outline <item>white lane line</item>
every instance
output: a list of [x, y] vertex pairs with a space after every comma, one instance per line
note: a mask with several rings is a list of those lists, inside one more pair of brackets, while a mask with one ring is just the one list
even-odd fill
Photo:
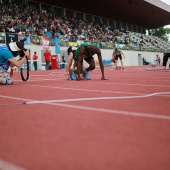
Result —
[[157, 119], [170, 120], [170, 116], [156, 114], [144, 113], [130, 112], [126, 111], [114, 110], [109, 109], [95, 108], [91, 107], [79, 106], [66, 104], [54, 103], [47, 103], [51, 105], [55, 105], [59, 106], [72, 108], [76, 109], [80, 109], [89, 111], [100, 112], [115, 114], [117, 114], [132, 116], [138, 117], [151, 118]]
[[[112, 82], [107, 83], [107, 81], [98, 82], [92, 81], [88, 81], [88, 83], [90, 83], [97, 84], [95, 83], [99, 84], [99, 83], [104, 85], [108, 85], [112, 84], [113, 85], [128, 86], [134, 86], [149, 87], [164, 87], [169, 88], [170, 86], [168, 85], [157, 85], [151, 84], [153, 85], [143, 84], [136, 84], [122, 83], [110, 83]], [[57, 81], [60, 80], [65, 80], [67, 79], [61, 78], [57, 78], [59, 79], [41, 79], [37, 80], [39, 79], [33, 80], [28, 80], [31, 81], [43, 81], [46, 80], [44, 81], [49, 80]], [[80, 81], [76, 81], [77, 82], [75, 83], [80, 83], [83, 81], [78, 82]], [[70, 82], [70, 81], [66, 80], [68, 81], [66, 82]], [[71, 81], [71, 82], [75, 82], [75, 81]], [[33, 85], [31, 86], [35, 86], [37, 85]], [[24, 84], [27, 85], [29, 84]], [[30, 83], [29, 85], [31, 85]]]
[[11, 163], [4, 160], [0, 159], [0, 170], [26, 170], [26, 169], [19, 166]]
[[[102, 82], [87, 81], [89, 82], [87, 83], [99, 84], [99, 83], [104, 85], [108, 85], [112, 84], [113, 85], [128, 86], [133, 86], [148, 87], [159, 87], [163, 88], [162, 87], [166, 88], [170, 88], [170, 86], [168, 85], [148, 85], [144, 84], [146, 85], [142, 84], [133, 84], [117, 83], [106, 83], [102, 81]], [[50, 81], [59, 81], [57, 82], [61, 81], [74, 82], [76, 81], [65, 80], [67, 79], [66, 78], [57, 78], [53, 79], [32, 79], [30, 80], [29, 78], [29, 82], [35, 82]], [[19, 80], [15, 80], [15, 82], [22, 82], [24, 81], [17, 79]], [[29, 85], [31, 86], [31, 84], [21, 84], [24, 85]], [[83, 81], [78, 82], [77, 80], [76, 83], [80, 83]], [[32, 86], [36, 86], [37, 85], [32, 85]], [[48, 87], [47, 85], [46, 87]]]
[[93, 90], [85, 89], [73, 88], [63, 87], [57, 86], [59, 87], [55, 86], [53, 87], [51, 86], [37, 85], [26, 84], [22, 84], [24, 85], [36, 87], [41, 88], [39, 87], [45, 88], [60, 89], [67, 90], [80, 91], [95, 92], [111, 93], [114, 93], [123, 94], [121, 93], [126, 94], [143, 94], [141, 93], [133, 93], [129, 92], [131, 93], [125, 92], [120, 92], [112, 91], [98, 90]]
[[139, 93], [127, 92], [122, 92], [112, 91], [98, 90], [93, 90], [85, 89], [73, 88], [61, 87], [53, 86], [55, 87], [49, 86], [35, 85], [28, 84], [24, 84], [24, 85], [36, 87], [41, 88], [39, 87], [45, 88], [60, 89], [66, 90], [81, 91], [93, 92], [104, 93], [112, 93], [116, 94], [114, 93], [119, 94], [130, 94], [139, 95], [143, 95], [143, 93]]
[[17, 100], [26, 101], [37, 101], [35, 100], [26, 99], [22, 98], [14, 97], [10, 96], [0, 95], [0, 97], [5, 98]]
[[169, 88], [170, 86], [169, 85], [165, 86], [167, 85], [154, 85], [140, 84], [131, 84], [127, 83], [129, 84], [123, 83], [107, 83], [103, 82], [105, 83], [101, 82], [95, 82], [89, 81], [89, 83], [95, 83], [100, 84], [98, 83], [105, 85], [109, 84], [110, 86], [110, 84], [117, 85], [128, 86], [126, 85], [131, 86], [141, 86], [148, 87], [146, 86], [151, 87], [165, 87]]
[[[66, 77], [65, 79], [63, 78], [57, 78], [55, 79], [32, 79], [30, 80], [29, 78], [29, 82], [36, 82], [47, 81], [51, 80], [49, 81], [55, 81], [62, 80], [66, 80]], [[22, 80], [18, 80], [20, 79], [16, 80], [14, 81], [16, 82], [22, 82]]]
[[157, 93], [153, 93], [144, 95], [136, 96], [128, 96], [112, 97], [104, 97], [88, 98], [80, 98], [72, 99], [56, 100], [51, 100], [39, 101], [35, 101], [29, 102], [31, 101], [24, 103], [27, 104], [36, 104], [40, 103], [38, 104], [42, 103], [40, 104], [45, 103], [51, 103], [70, 102], [81, 101], [85, 101], [100, 100], [112, 100], [127, 99], [142, 98], [153, 97], [151, 96], [162, 95], [170, 95], [170, 92], [159, 92]]
[[[91, 107], [79, 106], [67, 104], [53, 103], [42, 103], [44, 104], [56, 106], [66, 107], [70, 108], [86, 110], [88, 111], [101, 112], [114, 114], [118, 114], [125, 115], [141, 117], [148, 118], [161, 119], [166, 120], [170, 120], [170, 116], [162, 115], [158, 114], [144, 113], [133, 112], [117, 110], [113, 110], [100, 108]], [[4, 96], [0, 95], [0, 97], [8, 98], [16, 100], [37, 102], [35, 101], [37, 100], [33, 100], [21, 98], [17, 98], [8, 96]]]

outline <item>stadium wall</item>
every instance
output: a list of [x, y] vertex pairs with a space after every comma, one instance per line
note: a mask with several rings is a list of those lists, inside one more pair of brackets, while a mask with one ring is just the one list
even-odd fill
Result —
[[[159, 55], [161, 59], [161, 64], [163, 61], [163, 53], [154, 52], [138, 51], [133, 51], [123, 50], [124, 56], [125, 54], [125, 59], [123, 58], [124, 67], [125, 66], [139, 66], [143, 64], [142, 60], [143, 56], [146, 60], [146, 61], [152, 63], [150, 64], [154, 64], [154, 63], [156, 59], [156, 55]], [[35, 51], [36, 51], [38, 56], [39, 56], [38, 64], [38, 68], [41, 70], [43, 70], [45, 69], [44, 65], [45, 66], [44, 56], [43, 55], [45, 51], [42, 46], [36, 45], [25, 45], [25, 48], [30, 49], [30, 54], [31, 58], [30, 63], [31, 70], [33, 70], [33, 62], [32, 57]], [[112, 55], [113, 51], [112, 49], [101, 49], [103, 60], [108, 60], [112, 59]], [[61, 59], [61, 57], [64, 53], [66, 59], [66, 63], [68, 61], [68, 57], [67, 50], [68, 47], [61, 47], [60, 50], [60, 54], [58, 54], [58, 59], [60, 63]], [[49, 50], [50, 50], [52, 55], [56, 55], [55, 51], [55, 47], [51, 46], [50, 46]], [[94, 55], [94, 59], [97, 60], [97, 55]], [[0, 45], [4, 45], [2, 44], [0, 44]]]

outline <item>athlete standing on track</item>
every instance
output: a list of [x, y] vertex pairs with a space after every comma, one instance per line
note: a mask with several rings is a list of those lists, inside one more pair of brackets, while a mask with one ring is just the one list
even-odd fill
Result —
[[[102, 60], [101, 50], [96, 46], [94, 46], [86, 44], [81, 44], [83, 45], [79, 46], [75, 53], [76, 57], [75, 58], [76, 65], [77, 67], [77, 71], [73, 71], [73, 74], [78, 74], [78, 76], [77, 80], [81, 80], [80, 75], [80, 73], [83, 73], [83, 71], [86, 73], [86, 77], [87, 79], [91, 79], [90, 74], [89, 76], [89, 71], [95, 69], [95, 62], [93, 56], [93, 55], [97, 54], [99, 62], [102, 75], [101, 80], [106, 80], [104, 74], [104, 68]], [[89, 67], [84, 70], [83, 69], [82, 71], [83, 58], [89, 65]]]
[[113, 54], [117, 55], [116, 56], [115, 67], [117, 67], [118, 57], [120, 59], [121, 65], [123, 70], [124, 70], [122, 58], [122, 54], [123, 55], [125, 59], [125, 56], [123, 52], [119, 49], [118, 48], [116, 45], [114, 52], [113, 50]]

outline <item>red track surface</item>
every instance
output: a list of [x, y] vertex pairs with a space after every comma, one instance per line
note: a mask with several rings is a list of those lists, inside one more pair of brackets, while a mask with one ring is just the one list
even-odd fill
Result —
[[[38, 71], [31, 71], [29, 80], [26, 82], [21, 81], [18, 71], [14, 73], [15, 84], [11, 86], [0, 86], [0, 170], [18, 170], [22, 169], [33, 170], [170, 170], [170, 72], [160, 71], [147, 71], [145, 67], [126, 67], [124, 71], [111, 68], [105, 68], [106, 81], [100, 80], [101, 74], [98, 68], [91, 72], [92, 81], [67, 81], [64, 75], [64, 70]], [[38, 101], [45, 101], [45, 103], [34, 103]], [[71, 101], [67, 99], [75, 99], [75, 101]]]

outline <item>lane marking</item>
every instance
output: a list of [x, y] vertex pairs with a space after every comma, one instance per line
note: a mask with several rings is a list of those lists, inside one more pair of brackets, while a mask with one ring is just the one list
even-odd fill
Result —
[[[137, 84], [133, 84], [117, 83], [106, 83], [102, 81], [103, 82], [100, 82], [88, 81], [88, 83], [92, 83], [97, 84], [95, 83], [100, 84], [98, 83], [105, 85], [111, 85], [109, 84], [113, 85], [128, 86], [133, 86], [148, 87], [161, 87], [170, 88], [170, 85], [151, 85]], [[66, 80], [66, 78], [58, 78], [54, 79], [33, 79], [28, 81], [31, 82], [35, 82], [50, 81], [63, 81], [63, 80], [68, 82], [70, 81]], [[19, 84], [22, 85], [28, 85], [33, 86], [37, 86], [39, 85], [24, 84]], [[22, 82], [22, 80], [15, 80], [15, 82]], [[77, 83], [81, 83], [82, 81], [79, 81], [81, 82], [76, 81]], [[71, 81], [69, 82], [73, 82], [75, 81]], [[47, 86], [45, 87], [49, 87], [51, 86]], [[87, 81], [83, 81], [84, 82], [85, 82]]]
[[12, 106], [18, 105], [22, 105], [24, 103], [6, 103], [8, 104], [3, 103], [5, 104], [0, 104], [0, 106], [11, 106], [14, 105]]
[[168, 87], [169, 89], [170, 86], [168, 85], [169, 86], [161, 85], [151, 85], [137, 84], [132, 84], [118, 83], [108, 83], [96, 82], [92, 82], [88, 81], [91, 83], [95, 83], [100, 84], [98, 83], [106, 85], [107, 84], [120, 85], [125, 86], [129, 85], [127, 86], [141, 86], [148, 87], [146, 86], [151, 87]]
[[[107, 113], [116, 114], [126, 115], [139, 117], [150, 118], [165, 120], [170, 120], [170, 116], [163, 115], [157, 114], [145, 113], [131, 112], [127, 111], [115, 110], [99, 108], [91, 107], [79, 106], [67, 104], [53, 103], [41, 103], [44, 104], [56, 106], [66, 107], [70, 108], [86, 110], [88, 111], [101, 112]], [[0, 95], [0, 97], [8, 98], [18, 100], [34, 102], [38, 102], [35, 100], [25, 99], [21, 98], [17, 98], [8, 96], [4, 96]], [[169, 92], [168, 93], [169, 95]]]
[[112, 100], [127, 99], [133, 99], [140, 98], [144, 98], [160, 95], [170, 95], [170, 92], [160, 92], [156, 93], [153, 93], [144, 95], [136, 96], [127, 96], [111, 97], [104, 97], [88, 98], [83, 98], [69, 99], [57, 100], [53, 100], [37, 101], [33, 101], [31, 102], [29, 101], [24, 104], [38, 104], [49, 103], [53, 103], [68, 102], [83, 101], [101, 100]]
[[[135, 86], [150, 87], [165, 87], [169, 88], [170, 86], [170, 85], [165, 86], [167, 85], [152, 85], [154, 84], [150, 85], [148, 85], [144, 84], [146, 85], [142, 84], [130, 84], [126, 83], [128, 84], [122, 83], [110, 83], [112, 82], [108, 83], [106, 81], [104, 82], [105, 81], [100, 82], [88, 81], [88, 83], [92, 83], [97, 84], [95, 83], [100, 84], [98, 83], [105, 85], [111, 85], [109, 84], [115, 85], [128, 86], [126, 85], [131, 86]], [[28, 80], [32, 82], [33, 81], [35, 82], [36, 81], [53, 80], [51, 81], [63, 80], [67, 80], [63, 78], [59, 78], [57, 79], [42, 79], [36, 80], [38, 79], [35, 80]], [[24, 84], [24, 85], [37, 86], [39, 85]], [[81, 83], [83, 81], [78, 82], [80, 81], [76, 81], [77, 83]], [[45, 87], [49, 87], [51, 86], [47, 86]], [[70, 81], [73, 82], [75, 81]], [[67, 82], [69, 82], [68, 80]]]
[[0, 97], [5, 98], [17, 100], [26, 101], [24, 102], [29, 101], [37, 101], [35, 100], [27, 99], [15, 97], [10, 96], [0, 95]]
[[56, 89], [54, 88], [59, 89], [67, 90], [80, 91], [95, 92], [111, 93], [123, 94], [121, 93], [126, 94], [135, 94], [140, 95], [141, 94], [142, 96], [143, 93], [139, 93], [125, 92], [121, 92], [111, 91], [97, 90], [82, 89], [74, 88], [60, 87], [54, 86], [56, 87], [49, 86], [35, 85], [28, 84], [24, 84], [24, 85], [36, 87], [48, 88], [52, 88]]
[[14, 164], [4, 160], [0, 159], [0, 170], [26, 170], [26, 169]]
[[163, 115], [159, 115], [158, 113], [158, 115], [154, 114], [146, 113], [128, 112], [129, 111], [112, 110], [108, 109], [96, 108], [91, 107], [79, 106], [66, 104], [52, 103], [47, 103], [45, 104], [55, 105], [63, 107], [67, 107], [76, 109], [80, 109], [89, 111], [100, 112], [115, 114], [125, 115], [138, 117], [151, 118], [165, 120], [170, 120], [170, 116]]
[[41, 86], [43, 85], [38, 85], [24, 84], [24, 85], [36, 87], [48, 88], [52, 88], [56, 89], [54, 88], [59, 89], [68, 90], [79, 91], [83, 91], [94, 92], [98, 92], [111, 93], [115, 93], [122, 94], [120, 93], [133, 94], [143, 94], [141, 93], [133, 93], [129, 92], [131, 93], [121, 92], [110, 91], [100, 90], [93, 90], [85, 89], [75, 88], [61, 87], [57, 86], [59, 87], [55, 86], [54, 87], [50, 86], [43, 86], [45, 85]]
[[[32, 80], [34, 79], [29, 79], [30, 82], [33, 82], [38, 81], [36, 82], [43, 81], [50, 81], [48, 80], [55, 81], [62, 80], [66, 80], [65, 76], [63, 76], [64, 72], [59, 73], [55, 72], [60, 75], [55, 79], [51, 78], [45, 79], [36, 79]], [[131, 75], [130, 79], [137, 77], [144, 77], [148, 78], [150, 77], [154, 78], [153, 77], [152, 73], [151, 75], [144, 75], [146, 76], [133, 74], [129, 74], [127, 75]], [[46, 75], [31, 75], [31, 77], [34, 76], [49, 76], [50, 74]], [[161, 85], [144, 85], [147, 86], [160, 86], [162, 87]], [[117, 80], [118, 76], [114, 77], [112, 77], [114, 78], [109, 80], [115, 80], [115, 77]], [[97, 74], [93, 75], [93, 77], [98, 77], [101, 75], [95, 75]], [[159, 79], [157, 76], [156, 79], [157, 77], [159, 82], [161, 78], [162, 79], [163, 79], [162, 75]], [[22, 82], [21, 80], [15, 80], [17, 83], [17, 81], [21, 81]], [[107, 76], [109, 76], [109, 77], [113, 75], [111, 74]], [[140, 85], [138, 84], [134, 84], [135, 85]], [[167, 87], [168, 86], [163, 86], [163, 87]], [[156, 81], [155, 79], [152, 81]], [[132, 84], [128, 84], [128, 85], [132, 85]], [[120, 76], [123, 74], [119, 75], [121, 74], [118, 75]], [[53, 75], [50, 76], [54, 77]], [[110, 73], [109, 71], [108, 75]], [[140, 86], [142, 86], [141, 83]], [[148, 80], [143, 80], [146, 81]], [[161, 80], [164, 81], [166, 80]], [[94, 80], [96, 80], [95, 78]], [[93, 83], [95, 83], [94, 81]], [[102, 83], [103, 85], [103, 82]]]
[[[50, 81], [48, 80], [52, 81], [65, 80], [67, 79], [61, 78], [51, 79], [47, 78], [49, 79], [33, 79], [28, 81], [31, 82], [35, 82], [46, 81]], [[22, 82], [22, 80], [15, 80], [15, 82]]]

